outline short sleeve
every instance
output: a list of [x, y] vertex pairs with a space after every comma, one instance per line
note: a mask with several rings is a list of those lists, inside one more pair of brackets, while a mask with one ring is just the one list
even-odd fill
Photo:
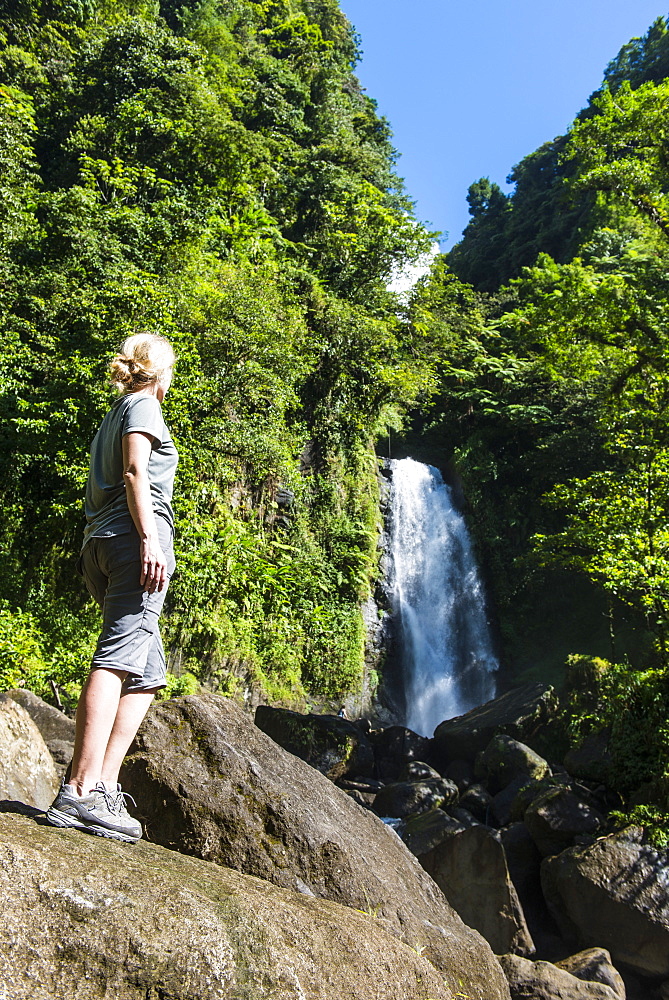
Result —
[[140, 432], [150, 435], [160, 446], [164, 441], [165, 427], [160, 404], [156, 397], [142, 393], [132, 398], [123, 419], [122, 430], [122, 436], [135, 432]]

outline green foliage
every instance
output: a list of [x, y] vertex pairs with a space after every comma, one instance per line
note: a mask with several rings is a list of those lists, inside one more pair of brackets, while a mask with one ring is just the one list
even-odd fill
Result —
[[22, 0], [21, 5], [0, 5], [0, 437], [0, 589], [9, 655], [3, 686], [21, 681], [48, 695], [51, 681], [72, 698], [85, 675], [98, 616], [74, 572], [89, 443], [112, 396], [103, 385], [106, 360], [128, 333], [143, 329], [165, 333], [175, 342], [180, 364], [164, 410], [181, 455], [176, 494], [178, 572], [170, 588], [165, 624], [175, 674], [168, 690], [189, 691], [196, 679], [233, 694], [255, 684], [269, 696], [288, 699], [339, 697], [359, 682], [364, 636], [359, 606], [376, 574], [377, 473], [372, 450], [375, 430], [434, 387], [428, 337], [417, 346], [385, 284], [388, 274], [425, 251], [431, 236], [417, 223], [395, 172], [390, 130], [351, 72], [358, 54], [351, 28], [335, 0], [161, 2]]

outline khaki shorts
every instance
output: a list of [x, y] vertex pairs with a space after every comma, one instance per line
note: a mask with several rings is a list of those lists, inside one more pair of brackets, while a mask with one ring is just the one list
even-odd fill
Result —
[[[127, 673], [123, 686], [124, 692], [157, 689], [165, 686], [166, 662], [158, 621], [167, 591], [167, 584], [160, 592], [148, 593], [141, 587], [140, 537], [134, 525], [126, 533], [105, 537], [95, 537], [88, 540], [80, 556], [79, 566], [88, 590], [102, 608], [103, 624], [90, 669], [104, 668]], [[164, 518], [156, 517], [159, 539], [167, 561], [168, 584], [175, 568], [172, 528]]]

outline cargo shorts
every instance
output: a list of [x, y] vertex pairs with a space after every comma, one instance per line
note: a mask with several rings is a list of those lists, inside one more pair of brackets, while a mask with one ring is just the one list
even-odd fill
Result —
[[172, 527], [159, 515], [156, 519], [161, 547], [167, 559], [167, 581], [161, 592], [147, 593], [141, 585], [140, 536], [133, 524], [127, 533], [90, 538], [84, 547], [78, 564], [88, 590], [103, 610], [103, 625], [92, 661], [91, 669], [104, 668], [127, 673], [123, 686], [123, 692], [135, 692], [166, 687], [166, 662], [158, 621], [165, 599], [169, 582], [175, 568]]

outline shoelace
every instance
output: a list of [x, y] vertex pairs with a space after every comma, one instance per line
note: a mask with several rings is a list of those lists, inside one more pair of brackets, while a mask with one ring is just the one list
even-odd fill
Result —
[[107, 810], [111, 813], [117, 812], [117, 792], [112, 793], [100, 782], [95, 786], [94, 791], [102, 795]]
[[136, 803], [133, 797], [128, 793], [123, 791], [119, 788], [113, 792], [108, 790], [102, 783], [99, 783], [94, 790], [103, 796], [106, 807], [110, 813], [120, 814], [125, 811], [125, 803], [124, 798], [129, 799], [136, 808]]
[[130, 793], [125, 792], [120, 788], [118, 788], [115, 795], [116, 810], [120, 813], [127, 811], [124, 799], [128, 799], [136, 809], [136, 802]]

